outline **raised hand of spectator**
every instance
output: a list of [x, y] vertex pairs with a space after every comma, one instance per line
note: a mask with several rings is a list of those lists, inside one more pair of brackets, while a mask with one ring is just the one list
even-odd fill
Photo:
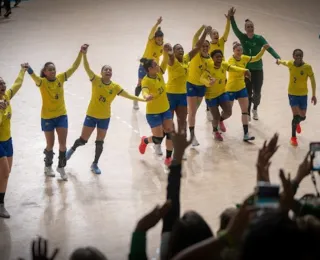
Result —
[[267, 141], [264, 142], [263, 147], [259, 150], [258, 157], [256, 165], [257, 169], [257, 181], [271, 182], [270, 181], [269, 172], [269, 168], [271, 164], [270, 160], [273, 155], [275, 154], [279, 147], [278, 142], [279, 135], [276, 132], [273, 137], [271, 139], [269, 143], [267, 143]]
[[48, 255], [48, 249], [47, 240], [44, 239], [40, 237], [38, 239], [33, 241], [32, 244], [32, 259], [35, 260], [54, 260], [56, 257], [59, 251], [60, 250], [56, 248], [53, 253], [51, 257], [49, 256]]
[[150, 212], [146, 215], [140, 219], [136, 227], [135, 232], [146, 232], [153, 227], [166, 215], [169, 210], [171, 206], [171, 202], [170, 201], [166, 201], [161, 207], [157, 206]]
[[283, 190], [281, 194], [280, 195], [280, 206], [283, 211], [288, 211], [292, 208], [294, 201], [294, 190], [291, 182], [290, 175], [289, 173], [287, 178], [286, 179], [285, 174], [283, 169], [280, 169], [280, 171], [279, 176], [282, 184]]
[[171, 133], [171, 137], [173, 144], [174, 153], [173, 158], [174, 160], [172, 161], [175, 161], [179, 163], [181, 162], [186, 148], [191, 144], [192, 140], [187, 140], [187, 134], [185, 130], [186, 129], [179, 129], [178, 132], [174, 131]]
[[311, 173], [312, 165], [312, 160], [310, 154], [310, 150], [306, 155], [303, 161], [299, 166], [298, 169], [296, 176], [294, 179], [294, 180], [298, 186], [302, 180]]

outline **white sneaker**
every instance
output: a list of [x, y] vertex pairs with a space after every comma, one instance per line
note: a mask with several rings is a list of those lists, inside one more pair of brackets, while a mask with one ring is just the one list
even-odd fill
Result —
[[139, 110], [139, 108], [138, 101], [134, 100], [133, 103], [133, 109], [135, 110]]
[[195, 136], [194, 136], [192, 140], [192, 146], [199, 146], [200, 145]]
[[45, 176], [48, 177], [55, 177], [55, 174], [52, 168], [52, 166], [48, 166], [50, 167], [45, 167], [44, 170]]
[[210, 109], [209, 111], [206, 111], [207, 116], [207, 120], [211, 122], [212, 120], [213, 122], [213, 117], [211, 111], [210, 113]]
[[259, 120], [258, 114], [257, 110], [252, 109], [254, 110], [252, 110], [253, 116], [254, 121], [255, 120]]
[[66, 172], [65, 174], [65, 170], [66, 169], [57, 167], [57, 172], [60, 173], [61, 178], [65, 181], [69, 180], [68, 179]]
[[156, 155], [160, 156], [164, 155], [163, 154], [161, 147], [161, 144], [154, 144], [154, 150]]

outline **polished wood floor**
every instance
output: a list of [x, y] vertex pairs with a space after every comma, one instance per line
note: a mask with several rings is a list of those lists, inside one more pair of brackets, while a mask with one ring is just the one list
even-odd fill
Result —
[[[0, 260], [15, 259], [19, 256], [28, 257], [30, 241], [37, 235], [47, 237], [53, 246], [61, 247], [60, 259], [65, 259], [76, 247], [90, 245], [98, 247], [111, 259], [125, 259], [129, 250], [130, 236], [137, 220], [157, 203], [164, 202], [167, 175], [164, 170], [162, 161], [154, 156], [152, 148], [142, 157], [138, 152], [139, 136], [150, 132], [145, 119], [145, 109], [142, 104], [139, 112], [132, 111], [132, 102], [118, 97], [112, 105], [113, 114], [100, 165], [103, 175], [94, 177], [89, 168], [94, 156], [94, 136], [85, 147], [80, 148], [68, 164], [69, 182], [61, 182], [56, 179], [46, 180], [43, 174], [43, 150], [45, 146], [44, 137], [40, 127], [40, 115], [41, 101], [39, 92], [27, 75], [21, 92], [12, 100], [13, 109], [12, 130], [15, 152], [13, 169], [10, 178], [6, 200], [6, 205], [13, 217], [8, 220], [0, 220]], [[305, 52], [305, 60], [312, 64], [319, 84], [320, 51], [319, 44], [320, 20], [316, 1], [311, 0], [302, 5], [290, 0], [259, 2], [253, 0], [201, 1], [178, 0], [174, 1], [120, 0], [115, 1], [87, 0], [32, 0], [22, 3], [20, 8], [13, 10], [12, 18], [6, 20], [0, 19], [0, 74], [10, 86], [18, 73], [20, 63], [29, 62], [37, 72], [46, 61], [54, 61], [59, 71], [67, 69], [73, 62], [81, 45], [85, 43], [91, 44], [88, 56], [92, 68], [98, 73], [102, 65], [110, 64], [114, 71], [113, 79], [133, 94], [137, 79], [138, 59], [142, 54], [149, 31], [158, 17], [162, 15], [164, 20], [162, 26], [167, 42], [182, 44], [187, 52], [190, 48], [193, 35], [201, 24], [210, 24], [222, 33], [225, 25], [224, 13], [235, 3], [237, 9], [236, 18], [241, 30], [244, 20], [248, 17], [254, 21], [257, 33], [261, 33], [284, 59], [291, 59], [293, 49], [302, 48]], [[278, 169], [282, 167], [293, 173], [308, 150], [309, 142], [320, 140], [320, 104], [316, 107], [310, 106], [298, 149], [289, 146], [291, 114], [287, 98], [288, 70], [284, 67], [278, 67], [269, 53], [264, 56], [265, 78], [260, 114], [261, 120], [251, 123], [250, 130], [257, 138], [253, 145], [244, 144], [241, 140], [242, 132], [239, 109], [236, 103], [233, 117], [225, 123], [228, 128], [223, 144], [215, 142], [211, 135], [211, 127], [205, 118], [205, 110], [203, 104], [198, 112], [196, 132], [201, 146], [195, 150], [187, 150], [188, 159], [184, 165], [184, 174], [181, 197], [183, 210], [194, 209], [201, 213], [215, 230], [219, 214], [225, 207], [234, 205], [252, 190], [255, 180], [255, 162], [258, 150], [264, 140], [270, 138], [275, 131], [279, 132], [281, 147], [274, 159], [271, 168], [273, 181], [278, 182]], [[67, 106], [70, 126], [68, 140], [70, 146], [79, 135], [91, 93], [90, 83], [82, 66], [65, 85]], [[159, 244], [160, 225], [148, 235], [148, 249], [150, 258], [155, 255]], [[226, 49], [226, 57], [230, 57], [232, 42], [237, 39], [231, 30]], [[313, 192], [311, 181], [307, 180], [302, 184], [301, 192]], [[57, 162], [57, 146], [55, 161]]]

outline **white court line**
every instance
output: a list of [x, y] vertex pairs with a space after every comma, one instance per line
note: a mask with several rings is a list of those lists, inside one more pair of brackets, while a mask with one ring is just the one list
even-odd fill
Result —
[[224, 5], [238, 7], [242, 8], [246, 10], [261, 14], [272, 17], [284, 20], [286, 21], [298, 23], [313, 26], [319, 28], [320, 28], [320, 24], [316, 24], [312, 23], [297, 19], [291, 18], [287, 16], [283, 16], [274, 14], [272, 13], [266, 12], [251, 8], [245, 7], [245, 6], [224, 1], [215, 0], [213, 1]]

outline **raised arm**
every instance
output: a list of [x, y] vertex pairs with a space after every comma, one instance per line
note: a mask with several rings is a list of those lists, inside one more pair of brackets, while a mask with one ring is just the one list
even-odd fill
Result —
[[229, 72], [244, 72], [244, 73], [248, 72], [248, 69], [243, 68], [232, 65], [226, 62], [223, 62], [222, 65], [225, 70]]
[[243, 41], [245, 36], [243, 32], [240, 31], [236, 23], [234, 15], [236, 10], [233, 8], [232, 8], [229, 10], [230, 14], [230, 19], [232, 28], [235, 34], [240, 41], [240, 42]]
[[82, 51], [80, 51], [76, 59], [71, 68], [68, 69], [65, 73], [65, 80], [66, 80], [72, 76], [73, 74], [78, 68], [81, 62], [82, 56]]
[[200, 39], [198, 39], [195, 45], [194, 47], [193, 45], [193, 49], [189, 52], [189, 57], [190, 61], [193, 59], [196, 54], [198, 54], [201, 48], [201, 47], [205, 41], [208, 34], [212, 29], [209, 25], [208, 27], [206, 27], [204, 31], [203, 31]]
[[[270, 47], [266, 50], [276, 59], [281, 59], [277, 52], [271, 47]], [[260, 41], [261, 45], [268, 45], [268, 44], [266, 40], [263, 36], [260, 35]]]
[[[169, 59], [168, 50], [165, 50], [164, 48], [164, 53], [162, 63], [161, 61], [160, 69], [162, 74], [165, 74], [167, 67]], [[171, 48], [171, 45], [170, 46]], [[171, 49], [172, 51], [172, 48]]]
[[261, 50], [256, 56], [252, 56], [249, 61], [249, 63], [251, 63], [259, 61], [262, 57], [265, 52], [265, 50], [269, 48], [267, 45], [266, 47], [264, 46]]
[[28, 67], [27, 71], [29, 75], [30, 75], [34, 82], [35, 82], [36, 86], [40, 87], [42, 83], [42, 78], [35, 74], [33, 70], [30, 66], [29, 64]]
[[192, 48], [196, 48], [195, 47], [197, 44], [199, 40], [199, 38], [201, 34], [206, 27], [205, 25], [202, 25], [199, 29], [195, 34], [193, 38], [192, 44]]
[[230, 30], [231, 21], [230, 20], [231, 16], [231, 12], [230, 9], [227, 15], [225, 15], [227, 19], [227, 20], [224, 33], [222, 37], [221, 38], [226, 42], [228, 39], [229, 34]]
[[144, 102], [146, 102], [146, 100], [135, 96], [130, 94], [124, 90], [122, 88], [121, 91], [117, 94], [120, 96], [128, 99], [133, 100]]
[[160, 17], [157, 21], [157, 22], [152, 28], [148, 38], [150, 40], [154, 39], [156, 31], [158, 27], [161, 23], [162, 21], [162, 17]]
[[15, 81], [11, 88], [8, 90], [10, 93], [10, 99], [12, 99], [17, 92], [18, 92], [21, 87], [23, 83], [24, 77], [27, 67], [26, 67], [27, 65], [26, 64], [22, 64], [21, 67], [21, 69], [18, 76]]

